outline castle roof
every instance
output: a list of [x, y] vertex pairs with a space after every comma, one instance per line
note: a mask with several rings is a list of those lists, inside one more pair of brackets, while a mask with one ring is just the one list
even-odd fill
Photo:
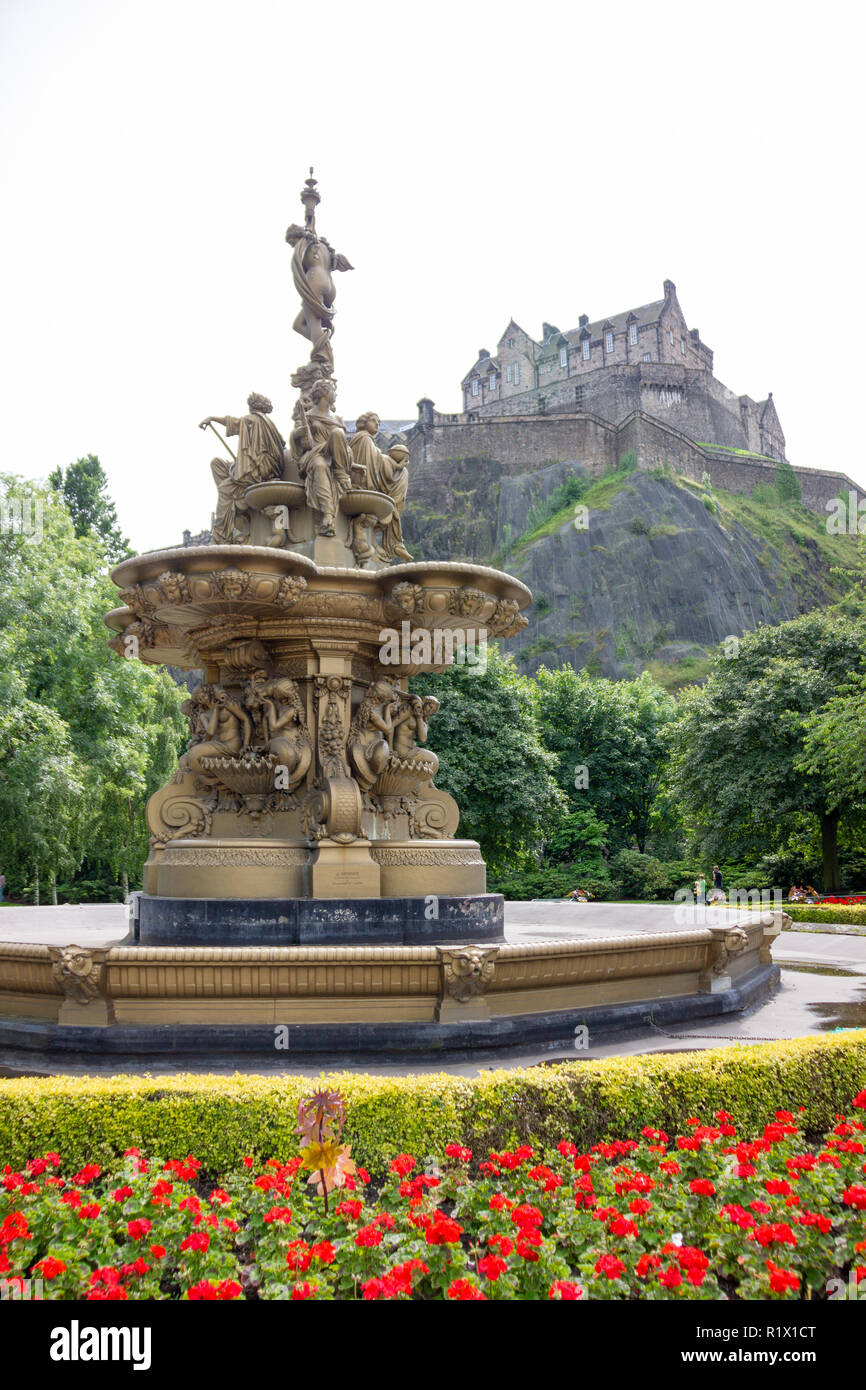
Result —
[[605, 319], [589, 323], [584, 327], [580, 327], [568, 331], [564, 335], [570, 343], [577, 343], [588, 333], [593, 339], [600, 338], [604, 330], [619, 332], [623, 332], [630, 322], [637, 321], [639, 325], [648, 325], [658, 321], [666, 301], [664, 299], [618, 313]]
[[488, 354], [479, 355], [474, 365], [462, 380], [460, 385], [464, 384], [474, 376], [492, 371], [500, 372], [500, 360], [498, 356], [492, 356]]

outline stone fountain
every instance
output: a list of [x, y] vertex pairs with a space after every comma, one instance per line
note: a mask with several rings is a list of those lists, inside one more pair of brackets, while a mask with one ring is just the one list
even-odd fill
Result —
[[317, 181], [311, 175], [303, 189], [305, 225], [289, 227], [293, 279], [302, 304], [293, 328], [310, 343], [310, 358], [291, 377], [298, 394], [287, 442], [273, 422], [268, 398], [252, 393], [244, 417], [210, 417], [202, 422], [225, 446], [211, 466], [219, 495], [211, 545], [152, 552], [124, 562], [113, 572], [125, 605], [108, 615], [115, 649], [123, 655], [205, 674], [187, 702], [191, 740], [170, 783], [151, 798], [146, 815], [153, 840], [139, 905], [138, 941], [210, 944], [330, 944], [502, 939], [502, 899], [486, 893], [485, 866], [476, 842], [456, 838], [460, 812], [453, 798], [435, 786], [437, 756], [423, 745], [439, 702], [408, 691], [408, 678], [443, 669], [489, 639], [519, 632], [531, 595], [524, 585], [500, 571], [470, 564], [414, 563], [402, 539], [401, 516], [408, 486], [405, 444], [378, 448], [379, 417], [368, 411], [349, 434], [335, 409], [333, 336], [335, 272], [352, 268], [316, 230]]
[[210, 466], [218, 496], [211, 544], [146, 552], [114, 570], [123, 603], [106, 618], [121, 657], [203, 673], [186, 702], [190, 740], [170, 781], [148, 803], [151, 846], [128, 940], [109, 947], [0, 942], [0, 1046], [13, 1050], [115, 1059], [228, 1054], [359, 1057], [559, 1043], [589, 1020], [600, 1027], [729, 1011], [760, 996], [778, 976], [769, 951], [782, 914], [756, 914], [738, 924], [600, 938], [506, 942], [501, 896], [486, 892], [486, 867], [477, 842], [458, 838], [460, 808], [435, 782], [439, 760], [425, 742], [439, 702], [409, 689], [409, 679], [445, 669], [489, 640], [519, 633], [532, 595], [522, 583], [498, 570], [473, 564], [413, 561], [402, 539], [401, 518], [408, 486], [406, 445], [381, 438], [376, 413], [366, 412], [350, 433], [337, 413], [333, 350], [335, 274], [353, 268], [316, 230], [319, 195], [312, 172], [301, 193], [305, 222], [288, 227], [292, 278], [302, 306], [292, 326], [309, 343], [309, 357], [290, 378], [298, 393], [286, 439], [273, 420], [270, 400], [253, 392], [244, 415], [202, 420], [221, 445]]

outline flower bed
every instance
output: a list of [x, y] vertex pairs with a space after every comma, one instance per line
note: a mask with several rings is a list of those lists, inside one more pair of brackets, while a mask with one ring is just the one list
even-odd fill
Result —
[[249, 1157], [218, 1179], [208, 1176], [197, 1158], [147, 1160], [133, 1147], [106, 1173], [95, 1162], [65, 1173], [60, 1154], [52, 1151], [0, 1177], [0, 1277], [38, 1280], [47, 1299], [436, 1299], [786, 1299], [826, 1296], [829, 1279], [866, 1280], [866, 1089], [820, 1142], [809, 1142], [790, 1111], [779, 1110], [757, 1139], [741, 1139], [731, 1114], [721, 1110], [708, 1121], [692, 1115], [677, 1135], [644, 1125], [638, 1137], [600, 1142], [584, 1152], [567, 1137], [546, 1152], [527, 1144], [477, 1160], [460, 1143], [447, 1144], [439, 1164], [399, 1154], [376, 1182], [360, 1167], [326, 1205], [298, 1157], [260, 1163]]

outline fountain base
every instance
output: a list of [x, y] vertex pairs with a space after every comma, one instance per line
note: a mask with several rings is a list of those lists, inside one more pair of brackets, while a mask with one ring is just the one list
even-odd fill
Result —
[[330, 946], [423, 945], [504, 942], [504, 901], [502, 895], [489, 893], [419, 897], [305, 899], [301, 898], [262, 898], [242, 900], [220, 898], [156, 897], [144, 893], [136, 895], [138, 903], [129, 944], [148, 946]]

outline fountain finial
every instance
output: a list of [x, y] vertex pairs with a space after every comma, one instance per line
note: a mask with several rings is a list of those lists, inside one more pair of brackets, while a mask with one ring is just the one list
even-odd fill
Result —
[[305, 181], [305, 185], [300, 194], [301, 200], [305, 208], [305, 229], [314, 236], [316, 235], [315, 218], [315, 208], [321, 200], [321, 196], [317, 190], [317, 181], [313, 176], [313, 166], [310, 166], [310, 176]]

